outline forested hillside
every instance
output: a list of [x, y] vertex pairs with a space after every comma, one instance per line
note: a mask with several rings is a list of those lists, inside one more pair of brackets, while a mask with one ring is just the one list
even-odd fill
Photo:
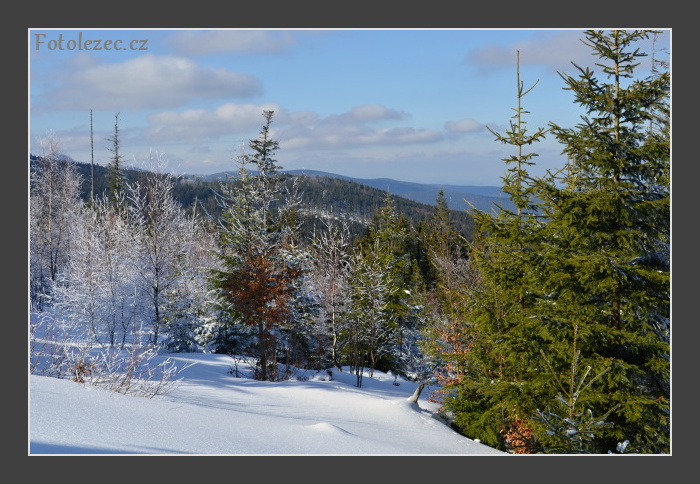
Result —
[[[315, 230], [322, 230], [324, 226], [322, 218], [336, 217], [346, 221], [353, 237], [361, 235], [366, 229], [372, 217], [384, 203], [386, 191], [355, 181], [335, 176], [309, 176], [298, 173], [284, 175], [286, 185], [296, 184], [302, 203], [303, 234], [310, 237]], [[221, 208], [216, 196], [221, 187], [221, 180], [200, 176], [185, 175], [175, 177], [172, 190], [173, 196], [186, 210], [196, 206], [197, 212], [204, 216], [218, 218], [221, 214]], [[81, 178], [81, 196], [84, 201], [89, 200], [91, 192], [98, 195], [106, 194], [109, 188], [108, 168], [102, 165], [94, 165], [73, 161]], [[417, 202], [400, 196], [393, 196], [397, 211], [403, 215], [415, 226], [426, 220], [434, 210], [437, 197], [430, 204]], [[457, 231], [470, 241], [474, 227], [473, 219], [466, 210], [452, 210], [451, 215]], [[143, 170], [123, 169], [125, 177], [131, 184], [148, 176]], [[230, 177], [231, 183], [236, 183], [235, 171]], [[36, 161], [36, 156], [31, 156], [31, 162]]]

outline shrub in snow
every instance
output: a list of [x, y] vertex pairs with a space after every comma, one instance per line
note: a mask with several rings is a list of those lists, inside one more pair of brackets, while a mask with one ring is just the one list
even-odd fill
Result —
[[[57, 314], [45, 312], [38, 315], [33, 315], [30, 327], [30, 373], [59, 378], [68, 378], [76, 382], [100, 386], [121, 393], [152, 397], [169, 392], [178, 381], [175, 376], [187, 367], [177, 368], [171, 360], [158, 357], [157, 348], [150, 345], [130, 344], [121, 349], [114, 347], [97, 347], [78, 325], [72, 324]], [[133, 340], [138, 341], [141, 337], [135, 334]]]

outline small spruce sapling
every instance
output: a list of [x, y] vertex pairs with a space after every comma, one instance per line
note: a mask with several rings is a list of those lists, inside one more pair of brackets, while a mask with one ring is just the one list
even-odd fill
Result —
[[[538, 436], [538, 441], [542, 443], [540, 453], [575, 454], [591, 453], [590, 448], [596, 437], [596, 431], [614, 424], [605, 421], [610, 414], [619, 408], [619, 404], [611, 408], [600, 417], [596, 417], [590, 409], [580, 410], [577, 405], [582, 394], [598, 379], [608, 371], [607, 369], [588, 379], [591, 369], [588, 365], [579, 377], [579, 365], [580, 351], [577, 347], [578, 328], [575, 324], [573, 335], [573, 352], [570, 373], [565, 381], [560, 380], [556, 382], [562, 392], [557, 396], [556, 401], [563, 410], [563, 416], [552, 410], [549, 406], [544, 410], [536, 410], [532, 420], [544, 426], [544, 433]], [[541, 351], [545, 363], [551, 374], [556, 374], [545, 354]]]

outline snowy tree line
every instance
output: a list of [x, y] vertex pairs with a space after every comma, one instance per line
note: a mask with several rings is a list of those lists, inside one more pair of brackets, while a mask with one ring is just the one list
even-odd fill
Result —
[[[179, 205], [172, 196], [173, 178], [158, 155], [146, 161], [148, 175], [139, 182], [125, 183], [119, 175], [120, 160], [117, 122], [112, 140], [111, 190], [84, 203], [79, 194], [80, 178], [61, 154], [56, 139], [49, 137], [31, 175], [30, 283], [32, 371], [79, 375], [87, 360], [85, 349], [70, 358], [45, 343], [80, 335], [89, 347], [113, 351], [216, 352], [256, 361], [255, 378], [273, 381], [289, 378], [295, 368], [354, 372], [357, 386], [375, 370], [390, 371], [420, 382], [441, 405], [441, 413], [460, 433], [514, 453], [628, 451], [666, 454], [670, 449], [670, 75], [664, 62], [655, 60], [650, 78], [632, 79], [640, 53], [634, 43], [657, 33], [646, 31], [587, 32], [584, 41], [600, 58], [605, 81], [581, 67], [579, 77], [561, 76], [588, 114], [576, 128], [551, 127], [528, 133], [522, 101], [528, 92], [518, 75], [517, 107], [508, 131], [495, 139], [514, 148], [515, 154], [507, 159], [503, 187], [515, 209], [501, 207], [494, 213], [472, 210], [477, 229], [473, 240], [465, 240], [455, 228], [441, 191], [430, 219], [414, 226], [398, 212], [390, 194], [371, 220], [364, 235], [354, 240], [342, 219], [331, 218], [309, 238], [300, 229], [301, 199], [293, 184], [283, 183], [276, 157], [279, 145], [269, 132], [275, 113], [264, 110], [262, 130], [238, 156], [238, 182], [223, 181], [217, 191], [222, 216], [209, 219]], [[548, 134], [557, 137], [568, 160], [561, 170], [536, 179], [527, 172], [537, 154], [526, 150]]]
[[[194, 209], [186, 211], [173, 199], [174, 176], [164, 172], [165, 162], [157, 156], [145, 161], [146, 176], [128, 183], [119, 174], [118, 146], [113, 146], [112, 181], [109, 191], [81, 202], [80, 179], [71, 163], [60, 153], [59, 141], [50, 135], [44, 141], [45, 152], [35, 160], [31, 176], [30, 304], [34, 320], [55, 323], [57, 318], [96, 347], [124, 350], [135, 346], [172, 352], [211, 351], [257, 359], [260, 379], [273, 380], [287, 378], [293, 366], [316, 369], [352, 367], [361, 386], [362, 375], [379, 367], [408, 375], [414, 370], [407, 363], [418, 354], [417, 337], [408, 335], [406, 314], [411, 292], [400, 284], [409, 266], [411, 254], [402, 252], [416, 230], [399, 214], [389, 196], [383, 214], [373, 223], [380, 236], [371, 247], [357, 247], [343, 218], [332, 217], [309, 239], [301, 235], [298, 214], [301, 209], [299, 197], [284, 183], [274, 156], [278, 144], [267, 135], [273, 114], [266, 112], [261, 138], [250, 141], [251, 154], [243, 152], [236, 161], [240, 166], [236, 183], [222, 182], [217, 193], [222, 215], [216, 219], [203, 217]], [[399, 231], [401, 240], [391, 241], [393, 230]]]

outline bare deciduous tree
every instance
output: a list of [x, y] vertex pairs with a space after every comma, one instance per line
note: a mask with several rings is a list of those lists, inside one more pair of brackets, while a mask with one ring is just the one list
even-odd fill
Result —
[[320, 306], [321, 327], [327, 334], [330, 339], [330, 359], [340, 372], [342, 370], [339, 351], [341, 342], [339, 338], [344, 320], [343, 316], [349, 311], [350, 301], [349, 284], [351, 255], [350, 250], [350, 233], [347, 225], [343, 223], [339, 226], [332, 222], [326, 222], [326, 229], [315, 235], [313, 243], [313, 254], [314, 258], [313, 277], [314, 290], [318, 297]]
[[33, 164], [31, 175], [30, 193], [30, 295], [32, 308], [42, 309], [47, 297], [61, 270], [67, 262], [70, 238], [69, 229], [80, 210], [81, 205], [80, 194], [80, 178], [72, 164], [61, 154], [58, 139], [50, 132], [46, 137], [41, 140], [42, 153]]

